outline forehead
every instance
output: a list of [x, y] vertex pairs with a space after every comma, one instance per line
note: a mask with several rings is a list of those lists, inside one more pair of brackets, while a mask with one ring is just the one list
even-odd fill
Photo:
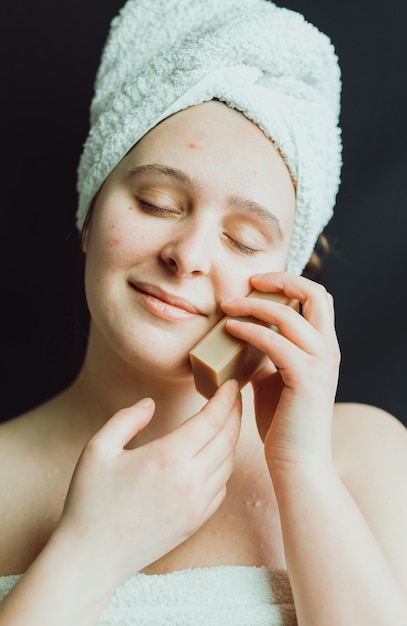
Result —
[[251, 191], [254, 186], [258, 187], [258, 194], [264, 187], [265, 193], [279, 196], [282, 191], [288, 201], [295, 203], [295, 191], [289, 171], [280, 154], [271, 141], [256, 125], [241, 113], [217, 101], [210, 101], [183, 110], [166, 119], [151, 130], [136, 144], [125, 159], [125, 167], [155, 163], [159, 163], [185, 169], [199, 180], [209, 176], [213, 184], [214, 180], [221, 179], [224, 186], [239, 183], [243, 191]]
[[270, 139], [266, 137], [260, 128], [240, 112], [218, 101], [209, 101], [183, 110], [165, 119], [152, 129], [134, 146], [138, 152], [163, 144], [170, 149], [172, 144], [183, 144], [190, 149], [205, 149], [213, 152], [222, 145], [225, 152], [233, 145], [235, 149], [235, 155], [243, 158], [246, 150], [253, 150], [267, 157], [268, 161], [273, 158], [277, 160], [281, 158]]

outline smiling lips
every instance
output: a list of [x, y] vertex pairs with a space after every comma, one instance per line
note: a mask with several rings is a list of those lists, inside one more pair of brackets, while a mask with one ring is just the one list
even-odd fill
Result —
[[136, 292], [139, 300], [145, 308], [157, 316], [170, 321], [179, 322], [186, 321], [200, 315], [205, 315], [198, 308], [187, 300], [168, 293], [156, 286], [144, 283], [132, 283], [132, 286]]

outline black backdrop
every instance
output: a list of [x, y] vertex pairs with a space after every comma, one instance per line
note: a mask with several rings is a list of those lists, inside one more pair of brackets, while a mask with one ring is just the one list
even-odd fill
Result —
[[[72, 375], [73, 314], [76, 243], [74, 220], [76, 200], [75, 182], [77, 161], [88, 127], [88, 111], [97, 64], [110, 21], [122, 4], [122, 0], [35, 0], [2, 0], [0, 10], [2, 83], [1, 252], [3, 329], [2, 348], [2, 420], [33, 406], [65, 386]], [[338, 400], [368, 402], [390, 411], [407, 424], [407, 397], [406, 370], [407, 348], [406, 315], [407, 224], [406, 181], [407, 176], [406, 127], [406, 48], [407, 4], [404, 0], [347, 0], [335, 3], [328, 0], [290, 0], [283, 5], [303, 13], [307, 19], [329, 34], [340, 57], [344, 81], [342, 115], [344, 150], [343, 181], [334, 218], [327, 229], [335, 250], [327, 262], [323, 282], [335, 296], [338, 333], [343, 355]]]

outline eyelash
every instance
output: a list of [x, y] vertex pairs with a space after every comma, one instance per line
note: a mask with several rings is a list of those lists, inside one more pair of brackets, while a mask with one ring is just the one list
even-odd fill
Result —
[[[249, 256], [253, 256], [257, 254], [257, 250], [251, 248], [241, 243], [226, 235], [227, 239], [231, 245], [241, 253]], [[154, 214], [167, 215], [172, 214], [173, 211], [152, 205], [143, 201], [138, 198], [138, 201], [142, 209]]]
[[153, 213], [165, 215], [171, 214], [174, 212], [173, 211], [152, 205], [143, 201], [139, 199], [138, 200], [138, 201], [143, 210], [145, 210], [151, 213]]
[[256, 255], [258, 251], [249, 247], [248, 247], [241, 243], [235, 240], [229, 236], [227, 236], [228, 241], [230, 242], [233, 247], [234, 247], [240, 252], [248, 256], [252, 256]]

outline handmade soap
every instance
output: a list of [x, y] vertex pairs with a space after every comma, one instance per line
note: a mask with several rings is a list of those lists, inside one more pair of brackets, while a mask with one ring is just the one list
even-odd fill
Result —
[[[237, 380], [241, 388], [246, 384], [252, 375], [259, 367], [265, 357], [264, 353], [243, 340], [238, 339], [229, 334], [225, 327], [229, 316], [225, 316], [190, 352], [190, 360], [197, 390], [208, 399], [212, 397], [218, 387], [228, 379], [233, 378]], [[254, 290], [248, 296], [271, 300], [286, 304], [294, 308], [298, 308], [298, 302], [280, 294], [273, 294], [261, 292]], [[239, 317], [235, 319], [253, 322], [264, 325], [266, 324], [253, 317]], [[277, 327], [271, 326], [277, 333]]]

